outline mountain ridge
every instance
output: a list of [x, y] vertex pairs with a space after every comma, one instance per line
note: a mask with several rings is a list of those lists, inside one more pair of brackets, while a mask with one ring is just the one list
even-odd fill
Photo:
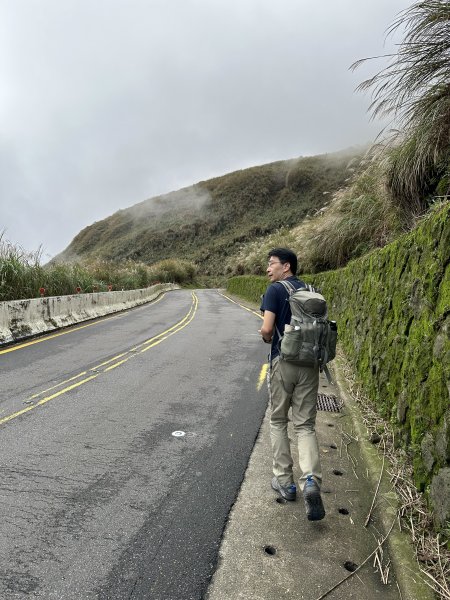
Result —
[[260, 238], [278, 229], [294, 227], [308, 215], [322, 209], [332, 194], [345, 185], [360, 163], [365, 150], [359, 147], [328, 154], [284, 160], [244, 169], [197, 183], [187, 187], [134, 204], [86, 227], [77, 234], [68, 247], [55, 257], [51, 262], [69, 262], [105, 259], [113, 261], [132, 260], [150, 265], [167, 258], [183, 258], [202, 266], [202, 272], [207, 275], [223, 275], [224, 260], [236, 253], [240, 244]]

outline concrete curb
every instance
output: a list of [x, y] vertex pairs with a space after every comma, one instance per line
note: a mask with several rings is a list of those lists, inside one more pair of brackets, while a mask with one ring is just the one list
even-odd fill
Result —
[[19, 300], [0, 303], [0, 346], [52, 331], [60, 328], [125, 310], [155, 300], [161, 293], [181, 288], [174, 284], [158, 284], [145, 289], [104, 292]]
[[[403, 596], [409, 600], [434, 600], [436, 596], [420, 573], [419, 568], [414, 552], [409, 534], [394, 527], [386, 541], [396, 577]], [[360, 410], [356, 402], [350, 393], [338, 357], [333, 364], [333, 369], [336, 376], [336, 382], [341, 397], [350, 411], [355, 430], [360, 442], [361, 452], [368, 467], [368, 475], [375, 489], [379, 479], [382, 468], [382, 460], [376, 448], [368, 439], [367, 430], [364, 424]], [[397, 512], [400, 507], [399, 501], [385, 468], [381, 478], [378, 494], [378, 498], [383, 500], [382, 504], [377, 513], [384, 530], [384, 536], [388, 533], [393, 521], [397, 520]]]

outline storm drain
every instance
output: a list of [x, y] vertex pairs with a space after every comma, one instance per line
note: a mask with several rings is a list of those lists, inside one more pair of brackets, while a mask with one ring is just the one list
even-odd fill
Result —
[[319, 411], [334, 412], [340, 412], [343, 405], [343, 402], [334, 395], [330, 395], [319, 393], [317, 401], [317, 408]]

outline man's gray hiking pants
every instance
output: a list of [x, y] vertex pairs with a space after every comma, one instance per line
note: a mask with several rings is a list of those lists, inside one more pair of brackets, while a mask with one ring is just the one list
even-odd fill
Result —
[[293, 482], [293, 462], [287, 428], [288, 424], [288, 411], [292, 406], [292, 421], [298, 449], [300, 472], [300, 488], [301, 490], [308, 475], [312, 475], [316, 481], [320, 485], [322, 478], [318, 445], [315, 430], [315, 426], [317, 410], [317, 397], [319, 381], [319, 368], [301, 367], [282, 361], [277, 358], [272, 362], [268, 375], [269, 391], [271, 406], [270, 431], [273, 454], [273, 472], [281, 485], [285, 486]]

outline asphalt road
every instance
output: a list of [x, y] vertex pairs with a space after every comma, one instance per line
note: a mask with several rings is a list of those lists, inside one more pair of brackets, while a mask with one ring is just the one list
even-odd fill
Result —
[[[215, 569], [220, 541], [230, 508], [235, 500], [266, 408], [267, 395], [261, 374], [266, 352], [257, 333], [261, 320], [212, 290], [192, 291], [182, 290], [168, 293], [159, 301], [104, 319], [0, 350], [0, 596], [2, 600], [30, 598], [79, 600], [102, 599], [201, 600]], [[172, 435], [176, 430], [186, 433], [179, 437]]]

